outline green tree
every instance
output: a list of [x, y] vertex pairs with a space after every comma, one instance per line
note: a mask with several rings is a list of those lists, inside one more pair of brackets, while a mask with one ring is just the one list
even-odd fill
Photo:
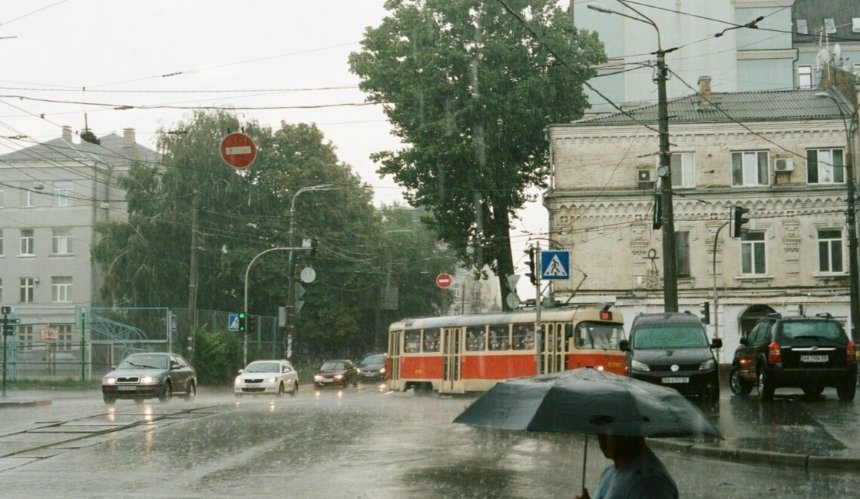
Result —
[[379, 174], [390, 174], [407, 189], [406, 198], [411, 205], [423, 207], [433, 214], [430, 220], [440, 240], [448, 244], [469, 267], [481, 273], [486, 267], [498, 275], [503, 300], [510, 290], [505, 276], [514, 273], [509, 235], [511, 217], [524, 205], [526, 188], [542, 185], [548, 173], [548, 149], [543, 130], [548, 124], [571, 121], [581, 116], [588, 103], [582, 89], [583, 82], [595, 75], [593, 65], [606, 61], [597, 35], [575, 29], [555, 0], [389, 0], [385, 6], [391, 13], [377, 28], [368, 28], [362, 43], [363, 51], [350, 54], [350, 67], [362, 80], [360, 86], [371, 102], [381, 103], [394, 131], [406, 146], [401, 150], [375, 153]]

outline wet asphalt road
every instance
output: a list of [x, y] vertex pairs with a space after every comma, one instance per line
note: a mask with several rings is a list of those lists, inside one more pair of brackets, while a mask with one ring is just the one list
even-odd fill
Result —
[[[446, 398], [386, 392], [369, 387], [316, 391], [304, 386], [296, 397], [234, 400], [227, 392], [213, 393], [204, 388], [195, 402], [174, 400], [166, 404], [121, 401], [112, 409], [104, 407], [98, 393], [55, 396], [49, 406], [0, 408], [0, 497], [293, 497], [298, 498], [573, 497], [581, 485], [584, 437], [579, 435], [487, 431], [450, 423], [471, 402], [471, 398]], [[849, 456], [858, 449], [849, 447], [858, 413], [853, 404], [839, 404], [827, 390], [822, 398], [812, 401], [788, 395], [764, 407], [753, 398], [736, 399], [724, 394], [719, 411], [710, 414], [726, 435], [727, 441], [719, 444], [799, 454]], [[783, 497], [787, 498], [850, 497], [860, 494], [860, 469], [810, 469], [800, 466], [712, 459], [655, 443], [655, 449], [677, 481], [682, 497]], [[592, 438], [588, 451], [585, 482], [592, 486], [607, 463]]]

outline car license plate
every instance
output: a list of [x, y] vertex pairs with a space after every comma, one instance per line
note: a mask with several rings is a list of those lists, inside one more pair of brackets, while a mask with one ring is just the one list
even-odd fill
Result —
[[138, 387], [131, 385], [133, 386], [118, 385], [117, 388], [118, 391], [136, 391]]
[[812, 363], [825, 363], [829, 361], [829, 357], [826, 355], [800, 355], [801, 362]]
[[689, 377], [665, 377], [667, 378], [662, 378], [662, 382], [665, 384], [676, 384], [689, 383]]

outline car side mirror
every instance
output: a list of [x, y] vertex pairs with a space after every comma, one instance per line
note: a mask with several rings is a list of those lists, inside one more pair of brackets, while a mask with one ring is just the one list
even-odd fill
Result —
[[721, 338], [713, 338], [711, 344], [711, 348], [714, 349], [718, 349], [722, 348], [723, 344]]
[[179, 364], [175, 362], [171, 362], [170, 365], [170, 369], [172, 370], [177, 369], [181, 366]]
[[238, 374], [242, 374], [244, 371], [244, 369], [239, 369], [238, 372]]
[[630, 351], [630, 347], [629, 340], [625, 339], [624, 339], [619, 342], [619, 347], [621, 351]]
[[741, 345], [749, 345], [749, 340], [747, 336], [742, 336], [739, 341]]

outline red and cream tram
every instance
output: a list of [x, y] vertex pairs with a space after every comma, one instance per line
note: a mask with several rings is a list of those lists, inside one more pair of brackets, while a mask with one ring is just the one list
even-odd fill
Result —
[[[461, 393], [486, 391], [501, 380], [537, 374], [538, 350], [535, 343], [537, 318], [535, 310], [499, 313], [406, 319], [390, 324], [389, 333], [390, 389], [398, 391], [410, 390]], [[583, 367], [590, 367], [626, 375], [625, 354], [619, 348], [619, 343], [624, 337], [622, 313], [591, 308], [545, 309], [541, 314], [541, 374]]]

